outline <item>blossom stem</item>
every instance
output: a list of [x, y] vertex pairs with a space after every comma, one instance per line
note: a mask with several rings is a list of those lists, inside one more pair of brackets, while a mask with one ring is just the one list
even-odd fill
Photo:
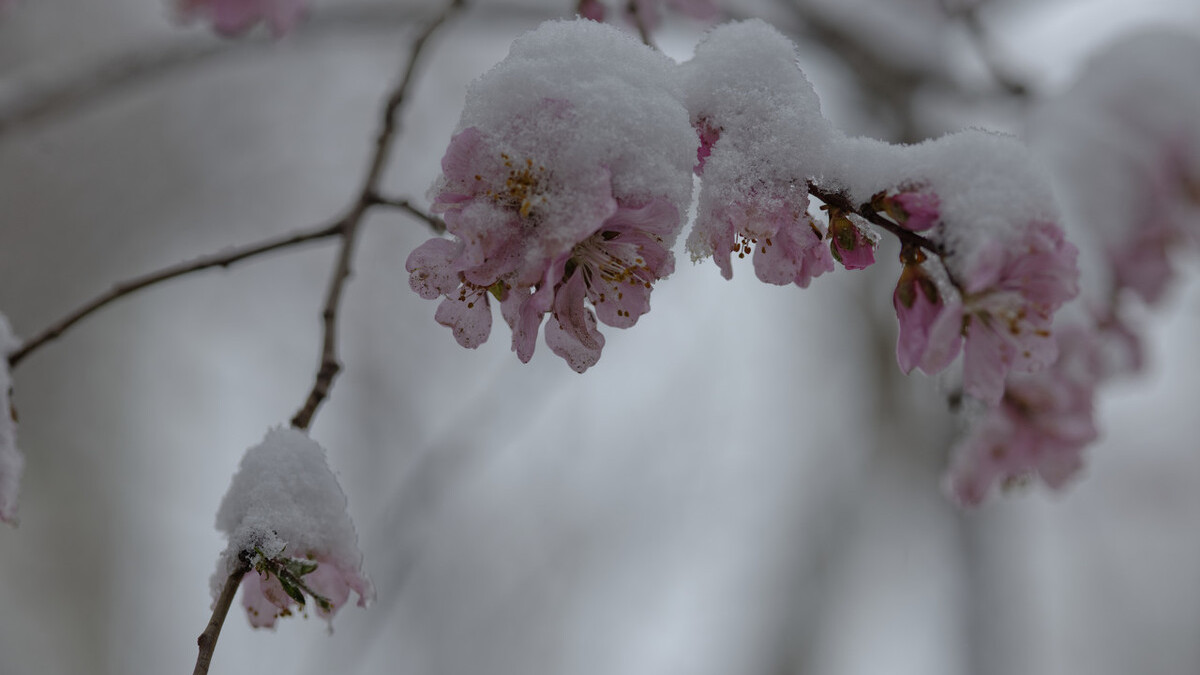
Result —
[[845, 193], [822, 188], [814, 183], [809, 181], [808, 190], [811, 195], [819, 199], [828, 206], [837, 208], [860, 216], [869, 222], [887, 231], [897, 237], [901, 242], [919, 247], [939, 257], [945, 255], [942, 247], [921, 235], [906, 229], [883, 217], [868, 204], [864, 204], [856, 207]]
[[465, 7], [465, 0], [452, 0], [442, 13], [432, 20], [413, 42], [404, 71], [399, 81], [389, 94], [382, 112], [380, 126], [362, 186], [355, 201], [344, 220], [344, 226], [341, 232], [342, 244], [330, 281], [322, 314], [323, 340], [316, 376], [304, 403], [291, 420], [291, 426], [306, 431], [320, 407], [327, 398], [341, 368], [337, 347], [337, 322], [345, 286], [351, 274], [351, 265], [361, 223], [365, 214], [371, 207], [380, 203], [379, 186], [399, 128], [398, 114], [413, 80], [418, 60], [427, 41], [439, 27], [455, 13]]
[[378, 195], [371, 195], [372, 204], [396, 209], [404, 211], [416, 218], [425, 221], [435, 233], [440, 234], [445, 233], [445, 223], [439, 218], [414, 206], [409, 200], [405, 199], [389, 198]]
[[844, 192], [826, 189], [821, 187], [810, 181], [808, 185], [809, 193], [829, 206], [858, 215], [874, 225], [894, 235], [901, 243], [922, 249], [936, 256], [945, 272], [949, 281], [960, 293], [964, 292], [964, 287], [945, 263], [946, 251], [941, 245], [917, 233], [906, 229], [878, 213], [868, 202], [856, 207]]
[[181, 262], [116, 284], [109, 290], [95, 297], [25, 342], [8, 356], [9, 368], [14, 368], [33, 352], [59, 337], [77, 323], [116, 300], [133, 293], [168, 280], [215, 267], [227, 267], [235, 263], [267, 253], [340, 235], [344, 222], [340, 219], [316, 228], [266, 240], [240, 248], [226, 249], [188, 261]]
[[212, 615], [204, 631], [197, 639], [199, 651], [193, 675], [207, 675], [219, 635], [228, 612], [242, 579], [250, 569], [250, 565], [247, 560], [239, 557], [239, 564], [226, 580], [221, 593], [214, 604]]

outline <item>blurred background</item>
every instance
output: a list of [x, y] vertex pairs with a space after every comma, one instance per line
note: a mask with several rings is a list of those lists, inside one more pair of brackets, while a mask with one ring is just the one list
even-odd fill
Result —
[[[643, 675], [1200, 673], [1200, 439], [1197, 274], [1186, 273], [1150, 320], [1147, 374], [1105, 389], [1098, 415], [1104, 434], [1081, 477], [1060, 495], [1033, 484], [964, 514], [943, 498], [938, 482], [957, 429], [934, 380], [901, 376], [894, 362], [896, 250], [885, 248], [870, 271], [827, 274], [806, 290], [763, 286], [745, 265], [726, 283], [712, 264], [683, 265], [653, 293], [654, 310], [629, 331], [608, 329], [604, 359], [581, 377], [540, 344], [531, 364], [518, 363], [501, 322], [483, 348], [463, 351], [408, 286], [403, 260], [431, 234], [422, 222], [382, 209], [367, 220], [341, 319], [343, 374], [312, 429], [340, 477], [379, 599], [370, 609], [344, 608], [330, 636], [319, 618], [282, 620], [275, 631], [251, 630], [237, 605], [228, 619], [210, 672]], [[396, 79], [415, 33], [441, 6], [408, 0], [319, 2], [301, 29], [276, 43], [259, 32], [232, 42], [175, 21], [168, 0], [19, 0], [0, 12], [0, 307], [20, 335], [31, 335], [118, 280], [201, 254], [318, 224], [339, 213], [358, 188], [384, 94]], [[336, 246], [323, 243], [176, 281], [118, 302], [30, 358], [14, 374], [25, 468], [19, 529], [0, 528], [0, 674], [190, 672], [211, 602], [208, 581], [224, 543], [212, 520], [243, 452], [301, 405], [318, 362], [320, 309]], [[1135, 28], [1168, 25], [1200, 36], [1200, 7], [1192, 0], [990, 0], [976, 6], [930, 0], [741, 0], [721, 5], [729, 17], [763, 16], [794, 37], [828, 117], [847, 132], [911, 142], [973, 125], [1022, 133], [1026, 109], [1066, 86], [1090, 52]], [[389, 192], [423, 201], [460, 111], [465, 85], [503, 57], [514, 36], [575, 10], [567, 1], [481, 0], [443, 29], [427, 51], [386, 181]], [[657, 42], [672, 56], [686, 60], [706, 25], [668, 12]], [[1005, 77], [1033, 85], [1033, 97], [1013, 96]]]

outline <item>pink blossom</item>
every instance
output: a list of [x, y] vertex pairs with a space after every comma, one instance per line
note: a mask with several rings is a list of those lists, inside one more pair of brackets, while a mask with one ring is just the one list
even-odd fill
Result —
[[913, 232], [921, 232], [931, 229], [940, 222], [940, 200], [936, 193], [926, 190], [912, 189], [899, 192], [889, 196], [885, 193], [878, 194], [872, 200], [872, 206], [878, 211], [884, 212], [902, 227]]
[[805, 289], [813, 278], [834, 269], [832, 256], [823, 242], [823, 234], [807, 212], [807, 193], [787, 199], [762, 200], [754, 197], [715, 209], [714, 218], [697, 222], [693, 236], [705, 238], [713, 253], [713, 257], [726, 279], [732, 279], [731, 253], [742, 259], [752, 254], [756, 276], [763, 282], [778, 285], [795, 284]]
[[850, 216], [838, 209], [829, 209], [829, 235], [831, 251], [834, 258], [849, 270], [864, 269], [875, 262], [874, 253], [876, 242], [861, 225], [851, 220]]
[[1051, 329], [1054, 311], [1078, 293], [1077, 249], [1064, 239], [1061, 229], [1052, 223], [1036, 222], [1025, 229], [1020, 240], [1009, 244], [993, 241], [985, 245], [976, 255], [968, 269], [963, 290], [964, 388], [967, 393], [991, 405], [998, 404], [1004, 390], [1004, 380], [1010, 371], [1033, 372], [1054, 362], [1057, 352]]
[[1108, 254], [1117, 288], [1129, 288], [1151, 305], [1160, 301], [1174, 274], [1170, 261], [1170, 251], [1195, 240], [1200, 220], [1200, 174], [1193, 176], [1189, 168], [1189, 148], [1184, 144], [1168, 144], [1161, 154], [1166, 156], [1158, 162], [1158, 170], [1142, 176], [1146, 192], [1145, 205], [1136, 211], [1139, 220], [1131, 223], [1122, 236], [1108, 243]]
[[[600, 230], [576, 246], [563, 264], [562, 282], [556, 283], [552, 322], [547, 326], [547, 343], [577, 371], [582, 372], [595, 363], [603, 346], [603, 337], [596, 329], [596, 320], [617, 328], [629, 328], [650, 309], [649, 296], [655, 281], [672, 273], [674, 266], [673, 256], [664, 243], [679, 226], [679, 215], [674, 206], [664, 199], [656, 199], [640, 207], [622, 206], [601, 226]], [[596, 312], [583, 306], [586, 298]]]
[[363, 573], [356, 531], [347, 512], [347, 500], [327, 462], [324, 449], [300, 430], [281, 427], [270, 430], [261, 443], [247, 450], [217, 513], [217, 527], [229, 537], [210, 583], [215, 601], [230, 575], [242, 565], [249, 564], [252, 569], [242, 577], [243, 602], [252, 626], [273, 626], [277, 617], [289, 615], [293, 607], [313, 601], [320, 615], [331, 621], [333, 614], [348, 601], [351, 589], [358, 594], [358, 606], [365, 606], [374, 597], [373, 587]]
[[673, 272], [673, 257], [666, 242], [674, 238], [681, 225], [678, 209], [665, 198], [654, 198], [643, 204], [631, 204], [615, 199], [609, 172], [599, 166], [578, 185], [576, 196], [601, 207], [591, 209], [592, 219], [574, 223], [554, 223], [558, 240], [567, 242], [553, 247], [543, 241], [547, 230], [541, 210], [547, 198], [543, 188], [553, 168], [493, 150], [487, 138], [477, 129], [469, 128], [454, 136], [443, 160], [444, 178], [434, 202], [434, 211], [443, 213], [448, 229], [458, 240], [432, 239], [413, 251], [406, 264], [412, 288], [425, 298], [443, 297], [434, 319], [451, 328], [462, 347], [475, 348], [489, 337], [491, 322], [489, 295], [501, 301], [503, 317], [513, 330], [513, 350], [526, 362], [531, 358], [541, 322], [550, 313], [546, 336], [549, 347], [579, 373], [596, 364], [604, 343], [596, 321], [618, 328], [631, 327], [649, 308], [649, 296], [654, 282]]
[[603, 22], [605, 15], [605, 8], [603, 4], [600, 0], [579, 0], [577, 7], [577, 14], [583, 18], [598, 22]]
[[373, 594], [370, 582], [365, 579], [358, 570], [346, 568], [325, 556], [311, 555], [299, 559], [279, 558], [272, 560], [259, 560], [256, 565], [244, 578], [241, 586], [243, 606], [246, 610], [249, 622], [255, 628], [274, 626], [278, 618], [290, 616], [301, 604], [293, 594], [308, 598], [305, 603], [312, 602], [318, 615], [330, 622], [338, 610], [348, 602], [351, 589], [358, 595], [358, 606], [365, 607], [367, 598]]
[[1060, 357], [1052, 367], [1034, 374], [1022, 374], [1011, 377], [999, 405], [989, 409], [955, 450], [952, 464], [946, 479], [947, 489], [957, 502], [970, 506], [978, 505], [996, 482], [1004, 486], [1019, 484], [1034, 474], [1053, 489], [1061, 488], [1082, 466], [1081, 451], [1099, 436], [1093, 418], [1094, 391], [1100, 377], [1100, 346], [1093, 333], [1073, 326], [1059, 332]]
[[226, 36], [234, 36], [243, 33], [261, 21], [267, 24], [274, 36], [279, 37], [290, 31], [298, 22], [306, 10], [305, 0], [180, 0], [180, 11], [183, 17], [204, 17], [211, 22], [215, 31]]
[[893, 303], [899, 323], [897, 346], [897, 360], [903, 372], [908, 373], [918, 366], [928, 374], [940, 373], [957, 355], [961, 348], [961, 312], [947, 304], [945, 297], [924, 267], [925, 255], [914, 247], [906, 247], [901, 255], [905, 263], [893, 296]]

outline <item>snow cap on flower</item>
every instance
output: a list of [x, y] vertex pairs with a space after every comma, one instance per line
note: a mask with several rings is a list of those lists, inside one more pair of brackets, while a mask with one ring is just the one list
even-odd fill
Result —
[[720, 25], [703, 38], [691, 60], [681, 65], [691, 120], [701, 140], [696, 172], [703, 177], [696, 224], [686, 243], [694, 261], [712, 256], [726, 278], [732, 277], [730, 254], [753, 255], [757, 277], [769, 283], [806, 285], [811, 278], [833, 269], [832, 258], [822, 242], [824, 235], [807, 216], [808, 199], [807, 180], [820, 174], [832, 132], [810, 83], [797, 65], [794, 44], [764, 21], [755, 20]]
[[216, 32], [226, 36], [235, 36], [245, 32], [261, 21], [267, 25], [274, 36], [279, 37], [290, 31], [302, 17], [306, 9], [306, 0], [179, 0], [179, 13], [185, 18], [202, 17], [210, 22]]
[[19, 346], [20, 342], [16, 338], [6, 317], [0, 313], [0, 354], [3, 358], [3, 362], [0, 366], [0, 521], [13, 525], [17, 523], [17, 510], [21, 476], [24, 468], [24, 458], [17, 446], [16, 435], [16, 425], [11, 398], [11, 376], [8, 366], [7, 355]]
[[228, 546], [222, 555], [212, 579], [213, 598], [217, 597], [227, 577], [236, 569], [242, 559], [256, 564], [243, 580], [243, 601], [252, 625], [271, 627], [279, 616], [288, 615], [297, 603], [293, 592], [298, 584], [319, 596], [317, 612], [328, 619], [348, 600], [351, 589], [358, 595], [358, 606], [364, 606], [375, 595], [371, 583], [362, 573], [362, 555], [358, 548], [356, 531], [346, 510], [347, 500], [327, 463], [324, 449], [300, 430], [281, 426], [269, 431], [263, 441], [247, 451], [217, 514], [217, 528], [228, 536]]
[[652, 284], [674, 271], [671, 251], [691, 199], [693, 159], [697, 140], [685, 111], [673, 61], [611, 27], [579, 20], [549, 22], [515, 41], [507, 58], [470, 86], [460, 124], [442, 160], [442, 174], [430, 192], [434, 211], [442, 214], [453, 240], [432, 239], [416, 249], [406, 262], [412, 288], [427, 299], [443, 298], [435, 317], [467, 348], [478, 347], [491, 333], [491, 299], [500, 302], [502, 315], [513, 331], [513, 349], [524, 362], [531, 358], [542, 321], [549, 315], [545, 340], [579, 373], [596, 363], [604, 342], [597, 323], [626, 329], [648, 310]]
[[[944, 310], [936, 315], [940, 325], [961, 325], [961, 331], [931, 330], [934, 314], [928, 310], [905, 316], [897, 304], [902, 330], [898, 350], [903, 368], [919, 365], [929, 373], [935, 362], [947, 366], [961, 344], [965, 353], [963, 373], [965, 392], [994, 406], [999, 403], [1009, 372], [1032, 372], [1052, 364], [1056, 354], [1051, 328], [1054, 313], [1078, 292], [1077, 248], [1065, 240], [1047, 176], [1034, 165], [1028, 152], [1010, 136], [970, 130], [913, 146], [894, 146], [868, 139], [846, 139], [837, 143], [824, 180], [834, 187], [847, 191], [854, 203], [871, 203], [876, 210], [910, 231], [919, 232], [938, 257], [947, 279]], [[913, 332], [918, 316], [924, 327]], [[927, 352], [938, 356], [930, 361], [922, 355]]]

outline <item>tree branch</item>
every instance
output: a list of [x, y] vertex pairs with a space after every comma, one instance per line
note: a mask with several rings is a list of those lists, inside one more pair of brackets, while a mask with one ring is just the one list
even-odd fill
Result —
[[240, 557], [238, 566], [227, 578], [221, 593], [214, 605], [212, 615], [204, 631], [197, 639], [199, 651], [193, 675], [206, 675], [208, 671], [219, 635], [228, 612], [242, 579], [250, 569], [250, 565], [248, 561]]
[[271, 239], [244, 247], [228, 249], [172, 265], [153, 272], [118, 283], [108, 291], [97, 296], [24, 343], [8, 356], [9, 367], [14, 368], [28, 356], [44, 345], [56, 339], [77, 323], [112, 302], [135, 292], [171, 279], [214, 267], [227, 267], [235, 263], [270, 252], [339, 235], [345, 223], [339, 220], [318, 228]]
[[859, 216], [894, 235], [903, 243], [919, 247], [941, 258], [945, 252], [941, 246], [923, 236], [902, 227], [882, 216], [867, 204], [855, 206], [845, 193], [822, 188], [809, 181], [808, 188], [809, 193], [827, 205]]
[[398, 84], [394, 87], [388, 97], [382, 113], [380, 127], [362, 186], [355, 202], [344, 220], [341, 249], [331, 277], [322, 314], [323, 332], [322, 348], [314, 382], [304, 403], [291, 420], [292, 427], [307, 430], [319, 408], [327, 397], [341, 368], [337, 347], [337, 321], [345, 285], [351, 274], [351, 263], [360, 225], [364, 215], [371, 206], [380, 203], [379, 187], [399, 126], [397, 114], [405, 99], [414, 76], [416, 64], [427, 41], [442, 24], [465, 6], [464, 0], [454, 0], [435, 18], [413, 42], [407, 64]]
[[414, 217], [423, 221], [428, 224], [431, 230], [438, 234], [445, 233], [446, 226], [443, 220], [412, 205], [410, 201], [406, 199], [388, 198], [377, 195], [371, 195], [371, 205], [384, 206], [401, 210], [406, 212]]

